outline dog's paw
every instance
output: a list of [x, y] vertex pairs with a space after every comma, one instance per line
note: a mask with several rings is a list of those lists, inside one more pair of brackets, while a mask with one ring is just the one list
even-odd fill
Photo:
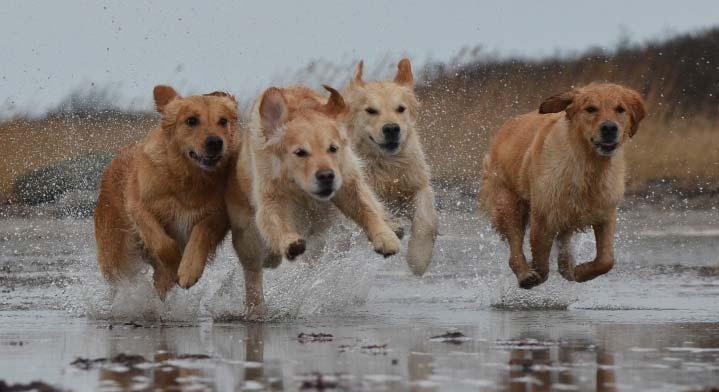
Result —
[[289, 260], [293, 260], [304, 253], [306, 249], [306, 243], [304, 239], [297, 237], [298, 238], [288, 241], [284, 248], [284, 253], [285, 257]]
[[566, 280], [571, 282], [575, 281], [575, 266], [573, 265], [568, 265], [562, 266], [560, 265], [558, 269], [559, 272], [562, 277]]
[[203, 263], [198, 262], [194, 262], [187, 260], [183, 260], [180, 265], [178, 272], [178, 282], [179, 286], [185, 289], [188, 289], [194, 285], [195, 285], [201, 276], [204, 270]]
[[404, 228], [403, 228], [399, 222], [394, 220], [389, 220], [391, 221], [387, 221], [387, 224], [393, 232], [394, 232], [398, 239], [402, 240], [404, 238], [405, 232]]
[[517, 276], [518, 280], [519, 286], [524, 289], [530, 289], [544, 282], [545, 278], [544, 278], [537, 272], [533, 270], [530, 270], [525, 273], [521, 274]]
[[245, 321], [260, 321], [266, 319], [268, 311], [266, 306], [264, 304], [260, 305], [254, 305], [249, 307], [246, 312], [245, 317]]
[[380, 233], [372, 239], [372, 243], [376, 252], [386, 258], [395, 254], [398, 253], [401, 245], [398, 236], [393, 232], [389, 231]]
[[399, 240], [402, 240], [404, 237], [405, 233], [404, 228], [400, 226], [395, 226], [397, 227], [393, 227], [392, 230]]
[[613, 268], [614, 264], [614, 259], [595, 259], [595, 260], [578, 265], [574, 269], [574, 278], [576, 282], [582, 283], [593, 279], [605, 274]]
[[168, 292], [175, 286], [176, 282], [175, 275], [169, 272], [169, 271], [162, 267], [158, 268], [156, 266], [153, 275], [154, 286], [158, 295], [163, 302], [166, 297]]

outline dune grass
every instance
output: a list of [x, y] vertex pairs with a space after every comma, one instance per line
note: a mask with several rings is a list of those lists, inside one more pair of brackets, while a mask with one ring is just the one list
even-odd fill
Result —
[[[514, 59], [480, 59], [458, 66], [431, 64], [418, 72], [417, 92], [422, 102], [421, 135], [435, 177], [452, 181], [478, 181], [481, 161], [494, 132], [501, 124], [515, 115], [534, 110], [545, 97], [594, 81], [609, 81], [624, 84], [640, 91], [646, 100], [648, 115], [636, 137], [629, 143], [627, 154], [630, 169], [629, 192], [638, 192], [652, 182], [669, 180], [676, 187], [686, 189], [719, 188], [719, 50], [719, 28], [639, 46], [622, 45], [612, 51], [594, 50], [573, 57], [538, 60]], [[42, 119], [16, 119], [0, 124], [0, 134], [4, 142], [3, 163], [0, 167], [0, 201], [11, 199], [14, 179], [30, 170], [46, 166], [65, 158], [95, 152], [114, 152], [122, 146], [141, 139], [156, 124], [158, 116], [152, 113], [126, 113], [108, 110], [106, 102], [98, 102], [96, 113], [91, 102], [77, 110], [60, 110]], [[253, 97], [240, 97], [243, 102]]]

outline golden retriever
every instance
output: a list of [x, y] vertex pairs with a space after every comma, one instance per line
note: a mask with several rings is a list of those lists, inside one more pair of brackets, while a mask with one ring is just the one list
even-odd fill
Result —
[[399, 251], [400, 240], [386, 223], [383, 207], [365, 182], [359, 163], [350, 145], [342, 121], [348, 110], [341, 94], [326, 86], [331, 95], [329, 100], [301, 85], [286, 88], [268, 88], [253, 106], [249, 131], [243, 135], [235, 173], [227, 192], [227, 202], [232, 231], [233, 243], [244, 270], [246, 293], [246, 312], [249, 319], [263, 318], [265, 313], [262, 284], [262, 268], [277, 266], [283, 256], [291, 261], [305, 252], [308, 236], [323, 236], [337, 216], [337, 209], [364, 229], [377, 252], [387, 257]]
[[199, 279], [206, 263], [229, 230], [224, 195], [229, 169], [235, 153], [232, 149], [238, 115], [234, 98], [222, 92], [182, 98], [169, 86], [155, 86], [154, 100], [161, 117], [160, 126], [152, 131], [142, 143], [124, 148], [105, 170], [95, 211], [95, 233], [99, 266], [105, 278], [112, 282], [133, 277], [142, 264], [136, 262], [138, 258], [145, 259], [154, 269], [154, 285], [162, 300], [178, 280], [181, 287], [189, 287]]
[[347, 122], [353, 147], [363, 161], [367, 179], [379, 197], [399, 214], [409, 216], [412, 221], [406, 261], [415, 275], [422, 275], [431, 263], [438, 224], [434, 194], [430, 181], [430, 173], [416, 129], [419, 102], [414, 94], [411, 64], [407, 58], [399, 62], [395, 80], [363, 82], [363, 61], [357, 65], [354, 76], [343, 93], [350, 107], [350, 116]]
[[[613, 244], [616, 221], [616, 208], [623, 198], [625, 183], [625, 164], [623, 145], [637, 132], [640, 121], [646, 116], [642, 97], [635, 91], [619, 85], [595, 83], [547, 98], [537, 111], [516, 117], [500, 128], [485, 159], [480, 198], [481, 206], [491, 219], [493, 227], [509, 242], [510, 252], [509, 264], [516, 276], [520, 287], [528, 289], [545, 281], [549, 270], [548, 260], [553, 242], [558, 242], [558, 270], [566, 280], [581, 282], [588, 281], [611, 270], [614, 264]], [[596, 259], [576, 266], [570, 247], [573, 233], [592, 225], [596, 240]], [[527, 263], [523, 250], [523, 242], [528, 221], [530, 226], [531, 268]]]

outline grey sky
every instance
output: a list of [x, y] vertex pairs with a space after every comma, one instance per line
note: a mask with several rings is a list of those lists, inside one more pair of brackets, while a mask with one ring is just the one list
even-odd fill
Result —
[[0, 116], [13, 110], [40, 112], [56, 104], [73, 89], [110, 86], [118, 95], [118, 105], [144, 108], [149, 105], [152, 85], [169, 82], [184, 92], [201, 92], [223, 88], [244, 95], [250, 94], [317, 59], [349, 64], [362, 57], [372, 64], [389, 55], [394, 58], [409, 54], [417, 65], [429, 58], [437, 60], [449, 59], [463, 47], [481, 44], [487, 51], [507, 55], [538, 56], [584, 49], [589, 46], [613, 46], [623, 34], [637, 42], [719, 24], [719, 0], [673, 1], [664, 0], [650, 1], [605, 0], [599, 1], [425, 1], [259, 1], [247, 2], [230, 0], [197, 2], [182, 0], [108, 2], [71, 0], [59, 1], [4, 0], [0, 9], [0, 29], [2, 56], [0, 67]]

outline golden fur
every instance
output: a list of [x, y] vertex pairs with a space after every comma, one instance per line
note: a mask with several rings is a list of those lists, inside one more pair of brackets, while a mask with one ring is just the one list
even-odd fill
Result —
[[153, 266], [155, 289], [162, 299], [178, 280], [181, 286], [187, 288], [198, 280], [207, 261], [221, 242], [229, 229], [223, 195], [230, 167], [234, 159], [233, 138], [238, 118], [235, 99], [227, 94], [217, 92], [201, 96], [180, 97], [171, 87], [158, 86], [153, 90], [157, 109], [161, 114], [161, 125], [150, 133], [142, 143], [124, 148], [104, 172], [95, 212], [95, 232], [99, 266], [105, 278], [113, 282], [132, 278], [139, 268], [136, 258], [143, 258]]
[[[516, 117], [500, 128], [484, 161], [483, 181], [480, 194], [481, 206], [491, 219], [494, 227], [510, 244], [510, 265], [522, 287], [530, 288], [545, 281], [548, 274], [548, 259], [552, 244], [556, 239], [558, 246], [558, 263], [560, 272], [567, 280], [583, 282], [608, 272], [614, 265], [613, 240], [615, 229], [615, 210], [623, 198], [625, 179], [625, 162], [622, 148], [626, 141], [636, 133], [645, 113], [642, 100], [638, 93], [625, 87], [613, 84], [590, 84], [590, 85], [551, 97], [541, 104], [539, 111]], [[596, 236], [597, 255], [593, 261], [576, 266], [569, 246], [573, 233], [592, 225]], [[530, 225], [530, 241], [532, 257], [532, 268], [527, 264], [522, 247], [528, 221]]]
[[[350, 115], [347, 121], [349, 133], [354, 149], [363, 161], [367, 180], [380, 198], [398, 213], [409, 216], [412, 221], [407, 257], [408, 264], [415, 274], [423, 275], [431, 261], [438, 225], [434, 194], [430, 181], [430, 173], [416, 129], [417, 112], [419, 104], [413, 89], [413, 76], [409, 60], [403, 58], [398, 65], [398, 70], [394, 80], [366, 82], [362, 81], [363, 63], [358, 64], [354, 76], [343, 93], [350, 107]], [[389, 140], [384, 130], [387, 125], [397, 126], [398, 138]]]
[[[341, 95], [330, 88], [331, 95], [328, 101], [314, 91], [302, 86], [267, 89], [253, 107], [249, 132], [243, 136], [236, 168], [236, 174], [230, 183], [227, 196], [234, 246], [244, 269], [246, 288], [246, 310], [248, 318], [262, 318], [265, 313], [262, 284], [262, 266], [276, 266], [283, 256], [291, 260], [305, 252], [307, 238], [324, 234], [337, 215], [338, 210], [356, 222], [364, 229], [377, 252], [388, 257], [399, 250], [399, 240], [386, 223], [383, 208], [365, 182], [358, 161], [353, 152], [341, 121], [348, 109]], [[322, 182], [318, 176], [331, 172], [334, 178], [330, 181]]]

